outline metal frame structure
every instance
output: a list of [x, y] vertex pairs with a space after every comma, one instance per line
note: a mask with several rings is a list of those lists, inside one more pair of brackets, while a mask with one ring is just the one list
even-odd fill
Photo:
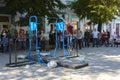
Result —
[[[30, 46], [29, 44], [28, 58], [29, 61], [32, 61], [30, 57], [31, 57], [32, 43], [32, 35], [31, 35], [33, 32], [34, 30], [36, 34], [35, 33], [36, 39], [36, 56], [38, 60], [38, 64], [41, 64], [46, 65], [46, 63], [42, 60], [39, 50], [40, 47], [38, 45], [38, 29], [37, 28], [38, 20], [37, 16], [30, 16], [29, 21], [29, 28], [30, 26], [29, 30], [30, 32], [29, 33], [30, 37], [29, 42]], [[33, 17], [35, 20], [36, 21], [32, 21]]]
[[[54, 58], [56, 55], [56, 51], [58, 47], [58, 33], [61, 29], [62, 33], [63, 44], [62, 47], [64, 52], [64, 56], [65, 58], [68, 54], [66, 49], [65, 48], [66, 44], [65, 46], [64, 39], [64, 28], [65, 26], [64, 19], [60, 19], [61, 21], [62, 20], [61, 22], [58, 21], [59, 19], [57, 19], [56, 20], [56, 46], [54, 50]], [[59, 28], [58, 29], [58, 27], [59, 27]]]

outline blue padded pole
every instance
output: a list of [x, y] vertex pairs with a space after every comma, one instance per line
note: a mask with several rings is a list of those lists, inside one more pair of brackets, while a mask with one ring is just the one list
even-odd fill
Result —
[[[63, 23], [61, 25], [58, 21], [58, 19], [56, 19], [56, 47], [54, 51], [54, 56], [56, 56], [56, 51], [58, 47], [58, 31], [61, 30], [62, 30], [62, 35], [63, 43], [62, 47], [64, 52], [64, 56], [67, 56], [67, 52], [65, 48], [64, 37], [64, 30], [65, 24], [64, 26], [64, 21], [65, 20], [61, 19]], [[59, 28], [58, 29], [58, 27], [59, 27]]]
[[[30, 59], [30, 57], [31, 53], [30, 55], [32, 48], [32, 37], [34, 36], [32, 36], [34, 29], [36, 32], [36, 52], [38, 48], [37, 36], [37, 24], [38, 21], [36, 16], [30, 16], [29, 21], [29, 26], [30, 28], [29, 29], [30, 33], [29, 31], [30, 38], [29, 43], [30, 45], [29, 46], [28, 59]], [[33, 23], [32, 18], [36, 19], [35, 20]], [[32, 26], [31, 24], [32, 22]], [[36, 25], [36, 26], [33, 26], [35, 25]], [[36, 27], [35, 29], [34, 27]], [[31, 29], [31, 27], [32, 27], [32, 28]], [[33, 30], [32, 31], [32, 29], [33, 29]]]
[[[39, 55], [39, 51], [38, 48], [39, 50], [38, 43], [38, 32], [37, 28], [38, 20], [37, 16], [30, 16], [29, 21], [30, 32], [31, 34], [34, 30], [36, 33], [35, 32], [36, 40], [36, 47], [35, 45], [36, 49], [36, 55], [38, 60], [38, 64], [41, 64], [46, 65], [42, 59], [40, 53]], [[30, 44], [29, 42], [30, 45], [28, 54], [28, 58], [30, 61], [30, 55], [32, 47], [32, 35], [30, 38]], [[30, 20], [32, 20], [33, 17], [35, 20], [34, 22]]]
[[37, 25], [37, 17], [35, 16], [30, 16], [29, 21], [29, 26], [30, 28], [29, 29], [30, 33], [29, 31], [30, 38], [29, 43], [30, 45], [29, 46], [28, 59], [30, 59], [31, 52], [32, 46], [32, 36], [33, 32], [32, 34], [33, 30], [31, 30], [31, 27], [34, 27], [34, 25], [31, 25], [32, 19], [33, 17], [35, 19], [34, 24]]
[[[42, 64], [41, 59], [42, 61], [41, 57], [39, 53], [38, 46], [38, 33], [37, 26], [35, 32], [36, 30], [36, 35], [35, 33], [36, 37], [36, 55], [38, 59], [38, 64]], [[35, 23], [38, 24], [38, 20], [36, 16], [32, 16], [35, 18]]]
[[30, 25], [31, 21], [32, 23], [31, 19], [35, 17], [34, 16], [30, 16], [29, 21], [29, 36], [30, 36], [29, 42], [29, 46], [28, 59], [30, 60], [31, 51], [32, 47], [32, 31], [30, 27], [31, 27], [31, 23]]

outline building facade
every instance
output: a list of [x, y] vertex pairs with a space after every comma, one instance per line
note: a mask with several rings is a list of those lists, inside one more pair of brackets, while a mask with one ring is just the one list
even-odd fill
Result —
[[[79, 16], [78, 18], [77, 16], [72, 10], [68, 8], [67, 10], [66, 8], [66, 12], [65, 17], [66, 23], [70, 23], [76, 28], [74, 29], [79, 28], [83, 31], [83, 34], [86, 29], [93, 30], [95, 27], [97, 30], [98, 26], [96, 25], [87, 25], [88, 20], [87, 19], [79, 20]], [[101, 32], [104, 30], [109, 30], [111, 35], [115, 32], [118, 33], [116, 34], [120, 36], [120, 17], [116, 17], [116, 19], [114, 19], [110, 22], [107, 24], [102, 24], [102, 27]], [[76, 0], [63, 0], [65, 4], [69, 4], [74, 1]]]
[[11, 24], [11, 16], [8, 11], [6, 7], [5, 6], [4, 0], [0, 0], [0, 31], [1, 33], [2, 29], [7, 28], [9, 28]]

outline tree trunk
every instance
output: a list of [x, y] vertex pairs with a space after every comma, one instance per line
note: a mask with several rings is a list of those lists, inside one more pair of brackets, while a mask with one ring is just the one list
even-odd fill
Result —
[[98, 25], [98, 31], [101, 32], [102, 24], [99, 20]]

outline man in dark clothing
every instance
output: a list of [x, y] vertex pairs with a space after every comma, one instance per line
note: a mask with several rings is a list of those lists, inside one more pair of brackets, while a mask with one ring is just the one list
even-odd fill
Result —
[[109, 45], [110, 33], [107, 29], [106, 31], [107, 35], [108, 36], [106, 40], [107, 42], [108, 47]]
[[90, 45], [90, 33], [87, 29], [84, 34], [85, 46], [85, 47], [89, 47]]

